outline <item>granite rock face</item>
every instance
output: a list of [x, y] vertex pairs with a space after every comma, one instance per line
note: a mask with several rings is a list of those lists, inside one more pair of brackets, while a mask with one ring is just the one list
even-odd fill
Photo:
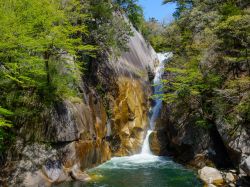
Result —
[[166, 134], [160, 134], [163, 132], [159, 131], [154, 131], [150, 134], [149, 139], [149, 145], [151, 150], [154, 155], [158, 155], [163, 156], [167, 154], [166, 145], [164, 143], [165, 138], [164, 135]]
[[137, 153], [139, 151], [144, 139], [145, 131], [147, 127], [148, 123], [148, 103], [147, 99], [148, 95], [143, 91], [143, 87], [140, 81], [136, 80], [132, 81], [127, 78], [122, 77], [118, 79], [119, 90], [119, 94], [114, 103], [113, 111], [111, 121], [112, 121], [111, 125], [113, 134], [117, 137], [120, 142], [120, 144], [115, 152], [115, 156], [120, 156]]
[[[120, 156], [133, 154], [139, 152], [143, 141], [148, 123], [148, 112], [150, 104], [149, 99], [151, 91], [150, 75], [152, 79], [154, 68], [158, 62], [157, 56], [153, 49], [144, 39], [141, 34], [134, 30], [135, 34], [131, 37], [128, 45], [129, 51], [124, 53], [118, 59], [111, 56], [113, 55], [98, 58], [91, 63], [88, 75], [84, 76], [78, 86], [79, 90], [79, 98], [75, 100], [71, 99], [55, 102], [55, 105], [40, 115], [43, 118], [32, 124], [24, 124], [20, 129], [16, 140], [10, 148], [8, 153], [7, 160], [2, 170], [0, 184], [8, 186], [49, 186], [54, 183], [58, 183], [71, 180], [80, 180], [84, 181], [89, 179], [84, 170], [98, 165], [110, 159], [112, 155]], [[66, 64], [74, 64], [73, 59], [70, 57]]]
[[[183, 106], [176, 106], [173, 104], [164, 105], [161, 114], [160, 119], [156, 126], [157, 136], [152, 142], [157, 141], [157, 148], [161, 150], [154, 152], [159, 155], [169, 155], [173, 156], [175, 160], [184, 164], [200, 169], [206, 166], [210, 166], [218, 168], [229, 169], [236, 169], [238, 174], [249, 175], [249, 171], [247, 163], [250, 153], [249, 151], [250, 145], [249, 129], [244, 124], [239, 121], [237, 128], [236, 127], [226, 123], [218, 117], [216, 121], [211, 121], [212, 126], [209, 128], [203, 128], [198, 126], [194, 123], [195, 119], [199, 118], [199, 114], [194, 112], [198, 110], [194, 101], [192, 106], [193, 110], [187, 112]], [[155, 149], [155, 144], [151, 143], [151, 150]]]
[[[218, 117], [216, 121], [211, 121], [212, 126], [209, 128], [202, 128], [193, 123], [200, 116], [196, 114], [198, 113], [185, 111], [182, 106], [164, 105], [162, 110], [160, 119], [158, 124], [156, 127], [158, 140], [160, 140], [161, 154], [165, 155], [170, 154], [174, 156], [176, 160], [186, 164], [189, 164], [196, 167], [201, 168], [207, 165], [213, 165], [219, 168], [234, 168], [239, 171], [240, 167], [249, 156], [250, 154], [249, 150], [250, 146], [250, 138], [249, 129], [245, 126], [243, 122], [238, 124], [237, 128], [225, 122]], [[194, 106], [193, 112], [198, 110], [194, 101], [193, 108]]]
[[171, 105], [168, 106], [164, 104], [161, 113], [160, 118], [156, 125], [157, 136], [160, 146], [160, 155], [171, 154], [177, 160], [183, 163], [188, 163], [195, 158], [195, 156], [208, 150], [210, 143], [211, 139], [209, 135], [209, 132], [194, 125], [193, 126], [192, 119], [196, 118], [195, 114], [191, 115], [187, 113], [180, 107], [175, 106]]
[[235, 128], [231, 125], [222, 120], [218, 119], [216, 122], [216, 125], [224, 144], [225, 145], [227, 150], [234, 165], [234, 166], [238, 167], [241, 163], [245, 161], [246, 158], [250, 156], [250, 132], [248, 128], [243, 125], [242, 126], [240, 120], [239, 123], [239, 127]]
[[[225, 169], [236, 169], [240, 174], [240, 166], [250, 155], [250, 133], [248, 117], [242, 113], [238, 112], [236, 109], [239, 104], [246, 100], [249, 93], [249, 86], [241, 93], [237, 93], [232, 102], [229, 104], [225, 94], [227, 94], [226, 86], [231, 80], [233, 76], [228, 74], [228, 80], [225, 80], [225, 87], [213, 91], [215, 92], [211, 95], [202, 94], [199, 98], [194, 97], [190, 97], [189, 100], [179, 100], [171, 103], [165, 103], [162, 108], [160, 118], [156, 124], [157, 138], [160, 144], [160, 154], [162, 155], [171, 154], [177, 161], [199, 168], [199, 169], [207, 165]], [[164, 77], [165, 80], [171, 80], [175, 75], [169, 72], [165, 72]], [[204, 105], [205, 101], [210, 103], [208, 106]], [[169, 67], [167, 63], [165, 67]]]

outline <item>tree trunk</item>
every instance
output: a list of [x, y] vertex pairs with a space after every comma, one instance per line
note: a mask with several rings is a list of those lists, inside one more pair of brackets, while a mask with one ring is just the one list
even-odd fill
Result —
[[49, 65], [49, 61], [50, 55], [48, 51], [45, 51], [44, 56], [45, 64], [45, 68], [47, 76], [47, 85], [49, 86], [51, 82], [50, 71]]

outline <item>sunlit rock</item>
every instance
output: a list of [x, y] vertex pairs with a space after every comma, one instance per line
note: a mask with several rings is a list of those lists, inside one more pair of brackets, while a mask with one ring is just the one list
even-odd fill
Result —
[[225, 180], [226, 178], [226, 182], [235, 182], [236, 179], [235, 178], [233, 174], [229, 172], [230, 173], [226, 173]]
[[219, 185], [223, 184], [224, 182], [223, 178], [219, 170], [215, 169], [216, 168], [209, 167], [205, 166], [207, 167], [204, 167], [200, 170], [198, 171], [200, 179], [206, 183], [206, 184], [210, 184]]
[[34, 172], [28, 172], [26, 173], [26, 177], [24, 178], [24, 182], [19, 186], [28, 186], [26, 187], [39, 186], [50, 187], [52, 181], [51, 181], [47, 178], [46, 177], [41, 171], [38, 171]]
[[74, 179], [77, 180], [84, 182], [91, 180], [90, 176], [86, 173], [81, 171], [76, 164], [72, 169], [71, 174]]
[[137, 152], [142, 144], [144, 137], [144, 133], [148, 123], [148, 118], [147, 113], [148, 115], [147, 95], [144, 91], [143, 86], [139, 81], [130, 79], [128, 78], [122, 77], [118, 79], [119, 94], [115, 101], [113, 112], [113, 117], [112, 132], [120, 138], [121, 142], [119, 150], [117, 150], [117, 154], [121, 155], [125, 155]]

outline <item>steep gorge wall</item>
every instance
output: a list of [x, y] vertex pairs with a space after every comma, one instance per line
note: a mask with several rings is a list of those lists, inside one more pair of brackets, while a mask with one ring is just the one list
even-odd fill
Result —
[[120, 156], [132, 154], [140, 151], [141, 146], [148, 123], [149, 96], [151, 95], [151, 85], [149, 75], [153, 74], [154, 67], [157, 62], [157, 57], [151, 46], [145, 42], [144, 38], [138, 32], [134, 30], [134, 36], [130, 38], [130, 41], [128, 45], [129, 51], [124, 53], [120, 58], [116, 59], [109, 58], [97, 59], [92, 65], [92, 72], [90, 76], [84, 78], [79, 87], [81, 98], [80, 100], [66, 100], [56, 103], [51, 111], [46, 111], [46, 115], [36, 123], [31, 126], [24, 125], [20, 130], [19, 134], [15, 142], [8, 152], [7, 161], [1, 173], [2, 184], [8, 186], [34, 186], [43, 185], [48, 186], [54, 183], [66, 181], [74, 179], [79, 180], [85, 180], [89, 177], [83, 172], [86, 168], [90, 168], [102, 163], [110, 159], [112, 155], [116, 155]]
[[118, 156], [131, 155], [139, 152], [145, 136], [145, 131], [148, 127], [148, 113], [150, 105], [149, 98], [151, 94], [151, 81], [155, 67], [158, 63], [158, 58], [150, 44], [146, 43], [142, 35], [135, 30], [133, 30], [135, 34], [130, 40], [128, 45], [131, 50], [123, 54], [121, 58], [116, 61], [113, 60], [111, 64], [111, 69], [114, 69], [114, 74], [118, 75], [116, 81], [118, 92], [118, 94], [113, 96], [111, 100], [112, 110], [111, 121], [110, 119], [112, 132], [111, 139], [111, 143], [113, 146], [113, 151], [114, 155]]
[[[249, 123], [247, 119], [243, 117], [235, 109], [229, 108], [224, 109], [228, 102], [227, 100], [221, 97], [213, 98], [206, 98], [214, 101], [211, 106], [213, 113], [210, 114], [209, 126], [200, 126], [196, 124], [197, 119], [199, 119], [203, 109], [198, 101], [194, 99], [190, 99], [188, 102], [170, 103], [163, 105], [162, 111], [154, 133], [153, 132], [150, 138], [151, 148], [157, 155], [172, 155], [177, 161], [197, 168], [201, 168], [205, 166], [213, 166], [222, 169], [236, 169], [240, 176], [249, 175], [248, 172], [250, 167], [247, 161], [250, 157], [250, 144]], [[249, 95], [249, 84], [247, 89], [234, 98], [234, 105], [236, 105]], [[233, 122], [225, 119], [227, 116], [233, 116]], [[169, 73], [166, 73], [165, 78], [166, 79], [173, 75]], [[229, 82], [232, 75], [228, 74]]]

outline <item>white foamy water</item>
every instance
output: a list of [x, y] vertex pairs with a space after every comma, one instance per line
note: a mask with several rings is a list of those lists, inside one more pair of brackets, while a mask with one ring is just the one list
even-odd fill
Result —
[[147, 154], [152, 155], [152, 153], [150, 149], [149, 142], [149, 137], [152, 132], [152, 130], [148, 130], [147, 133], [147, 134], [143, 143], [141, 154]]
[[[137, 169], [138, 167], [142, 168], [143, 167], [148, 167], [152, 165], [150, 164], [154, 164], [157, 162], [159, 166], [163, 164], [163, 159], [160, 157], [152, 155], [146, 154], [136, 154], [136, 155], [121, 157], [115, 157], [113, 158], [109, 161], [103, 164], [96, 168], [103, 169]], [[164, 160], [164, 163], [169, 162], [173, 162], [169, 160]]]

